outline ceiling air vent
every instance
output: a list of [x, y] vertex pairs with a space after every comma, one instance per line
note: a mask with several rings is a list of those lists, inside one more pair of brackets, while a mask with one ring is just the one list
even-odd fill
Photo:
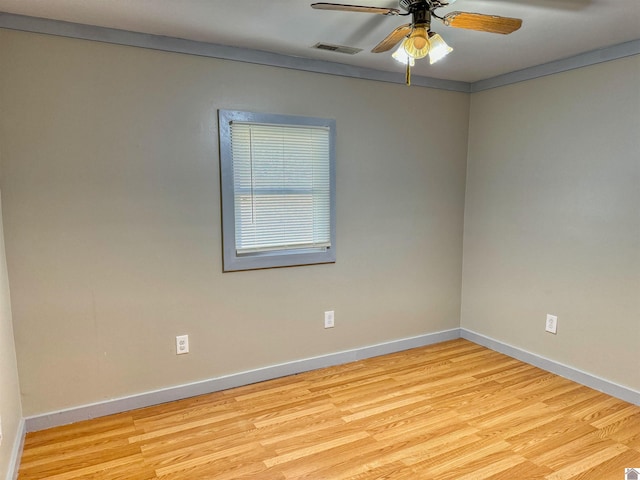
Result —
[[312, 47], [312, 48], [340, 53], [351, 55], [353, 55], [362, 51], [362, 49], [352, 47], [322, 43], [318, 43]]

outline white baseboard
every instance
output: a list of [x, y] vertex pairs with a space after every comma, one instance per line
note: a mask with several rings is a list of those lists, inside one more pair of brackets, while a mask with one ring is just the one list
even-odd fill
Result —
[[26, 424], [24, 419], [20, 419], [18, 429], [14, 441], [10, 461], [8, 468], [6, 478], [8, 480], [17, 480], [19, 471], [20, 461], [23, 451], [26, 432]]
[[507, 344], [467, 329], [460, 328], [460, 337], [494, 350], [560, 376], [633, 404], [640, 406], [640, 392], [634, 390], [572, 367], [563, 364], [519, 348]]
[[463, 328], [448, 330], [320, 356], [308, 358], [183, 385], [163, 389], [30, 417], [25, 419], [23, 430], [27, 432], [42, 430], [62, 425], [182, 399], [322, 368], [442, 342], [459, 338], [463, 338], [496, 351], [507, 355], [620, 399], [640, 406], [640, 392], [625, 387], [580, 370], [554, 361]]
[[285, 363], [188, 384], [82, 406], [25, 418], [27, 432], [37, 431], [85, 420], [191, 397], [313, 370], [414, 348], [460, 338], [459, 328], [453, 329], [384, 343]]

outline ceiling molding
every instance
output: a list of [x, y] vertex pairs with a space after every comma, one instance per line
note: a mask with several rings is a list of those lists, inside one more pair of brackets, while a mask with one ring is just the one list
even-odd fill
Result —
[[471, 93], [477, 92], [524, 81], [596, 64], [626, 57], [640, 54], [640, 39], [605, 48], [583, 53], [575, 56], [512, 72], [484, 80], [478, 81], [471, 84]]
[[[302, 58], [262, 51], [156, 35], [109, 28], [0, 12], [0, 28], [122, 45], [236, 61], [369, 80], [400, 84], [405, 84], [404, 72], [390, 72], [326, 61]], [[640, 39], [580, 54], [575, 56], [512, 72], [472, 83], [419, 76], [412, 76], [412, 86], [418, 86], [467, 93], [473, 93], [558, 73], [625, 57], [640, 54]]]
[[[34, 17], [10, 14], [0, 12], [0, 28], [115, 44], [236, 61], [271, 66], [370, 80], [401, 84], [405, 83], [404, 69], [399, 72], [390, 72], [313, 59], [308, 59], [261, 51], [155, 35]], [[412, 85], [468, 93], [470, 89], [470, 83], [417, 76], [412, 76]]]

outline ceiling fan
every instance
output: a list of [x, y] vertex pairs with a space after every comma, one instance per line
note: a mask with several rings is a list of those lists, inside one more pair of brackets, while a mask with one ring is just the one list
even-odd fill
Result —
[[399, 0], [399, 8], [389, 8], [327, 3], [314, 3], [310, 6], [315, 9], [360, 12], [392, 16], [412, 16], [412, 21], [396, 28], [391, 33], [372, 49], [372, 53], [377, 53], [389, 51], [401, 42], [400, 47], [392, 54], [393, 58], [406, 65], [406, 84], [410, 85], [410, 67], [414, 65], [416, 59], [420, 59], [429, 55], [431, 65], [452, 51], [439, 34], [431, 31], [431, 19], [435, 18], [443, 22], [446, 26], [500, 34], [509, 34], [519, 29], [523, 23], [521, 19], [475, 13], [454, 11], [442, 16], [437, 15], [436, 10], [453, 4], [456, 0]]

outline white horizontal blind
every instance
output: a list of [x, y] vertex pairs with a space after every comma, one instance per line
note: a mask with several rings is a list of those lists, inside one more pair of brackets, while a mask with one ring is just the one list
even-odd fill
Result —
[[331, 246], [330, 225], [330, 152], [329, 129], [324, 127], [231, 122], [231, 138], [233, 165], [236, 253], [240, 255], [261, 252], [300, 249], [325, 249]]

